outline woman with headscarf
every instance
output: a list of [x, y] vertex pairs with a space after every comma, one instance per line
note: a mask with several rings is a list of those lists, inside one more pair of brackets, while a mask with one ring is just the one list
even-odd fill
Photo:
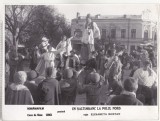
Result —
[[34, 102], [31, 94], [29, 90], [25, 85], [24, 87], [24, 83], [25, 83], [27, 78], [27, 74], [23, 71], [18, 71], [20, 72], [16, 72], [14, 75], [14, 79], [13, 83], [6, 88], [5, 95], [5, 104], [8, 105], [30, 105], [34, 104]]

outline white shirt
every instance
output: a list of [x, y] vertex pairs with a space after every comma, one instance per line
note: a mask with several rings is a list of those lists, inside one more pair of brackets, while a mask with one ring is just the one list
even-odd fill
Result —
[[133, 76], [136, 80], [137, 79], [139, 84], [142, 85], [149, 87], [153, 87], [152, 86], [156, 81], [157, 83], [157, 74], [152, 70], [151, 69], [152, 74], [150, 75], [149, 76], [149, 72], [142, 69], [144, 68], [138, 68], [140, 69], [136, 70]]
[[96, 23], [94, 21], [93, 23], [93, 28], [95, 29], [87, 28], [85, 29], [83, 33], [82, 42], [82, 43], [89, 44], [94, 44], [94, 38], [99, 38], [100, 36], [100, 31]]
[[66, 48], [67, 42], [65, 41], [60, 41], [56, 48], [56, 50], [63, 49], [60, 53], [60, 54], [64, 54], [62, 53], [66, 52]]

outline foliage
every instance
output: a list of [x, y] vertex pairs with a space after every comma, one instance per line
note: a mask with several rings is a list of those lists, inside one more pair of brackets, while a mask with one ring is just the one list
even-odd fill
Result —
[[37, 6], [25, 5], [6, 5], [5, 8], [5, 25], [6, 33], [12, 33], [10, 34], [6, 34], [7, 38], [9, 38], [13, 41], [13, 45], [17, 47], [17, 44], [24, 44], [28, 47], [31, 47], [35, 45], [39, 44], [42, 36], [46, 36], [49, 39], [53, 46], [56, 46], [59, 42], [63, 34], [70, 36], [70, 25], [66, 22], [66, 18], [62, 14], [58, 13], [58, 12], [54, 6], [47, 6], [41, 5]]

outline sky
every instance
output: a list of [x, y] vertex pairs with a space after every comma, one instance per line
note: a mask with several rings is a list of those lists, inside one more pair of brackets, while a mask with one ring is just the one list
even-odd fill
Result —
[[158, 11], [160, 12], [159, 8], [160, 7], [155, 4], [67, 4], [56, 4], [55, 6], [61, 14], [64, 14], [66, 18], [70, 21], [74, 18], [76, 17], [76, 13], [79, 12], [81, 16], [86, 16], [89, 12], [92, 15], [100, 14], [103, 15], [122, 15], [126, 14], [137, 15], [141, 15], [142, 13], [142, 11], [147, 10], [147, 9], [151, 11], [150, 14], [152, 20], [157, 21], [158, 17]]

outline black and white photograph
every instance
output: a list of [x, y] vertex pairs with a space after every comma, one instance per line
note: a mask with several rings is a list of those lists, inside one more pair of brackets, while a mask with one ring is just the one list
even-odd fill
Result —
[[36, 106], [44, 106], [46, 105], [50, 107], [53, 105], [78, 106], [116, 106], [147, 107], [158, 106], [158, 61], [158, 43], [157, 39], [158, 29], [158, 16], [159, 6], [156, 4], [55, 4], [51, 5], [4, 5], [5, 11], [4, 34], [5, 38], [4, 42], [5, 47], [4, 58], [5, 63], [4, 82], [4, 105], [9, 106], [21, 105]]

